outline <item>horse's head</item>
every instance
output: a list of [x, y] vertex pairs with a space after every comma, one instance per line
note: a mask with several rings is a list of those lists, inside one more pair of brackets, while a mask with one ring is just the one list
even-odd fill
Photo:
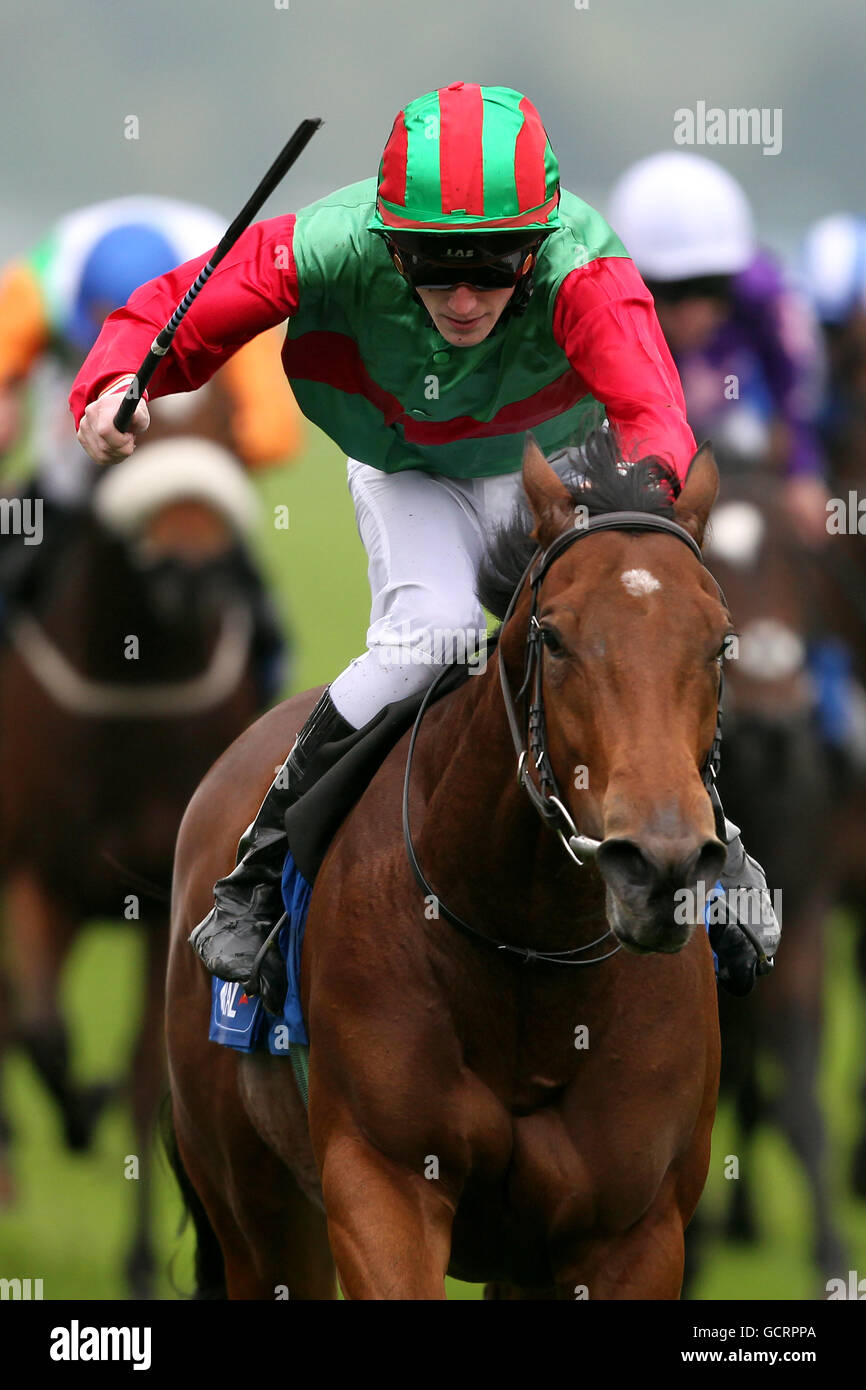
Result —
[[247, 566], [242, 546], [257, 517], [256, 495], [233, 455], [212, 441], [194, 438], [171, 438], [140, 446], [133, 456], [112, 468], [99, 482], [93, 496], [93, 513], [99, 525], [124, 547], [128, 561], [141, 578], [144, 597], [155, 612], [170, 622], [186, 611], [214, 608], [234, 592], [243, 593]]
[[806, 545], [795, 537], [784, 512], [782, 484], [772, 476], [740, 474], [725, 480], [721, 501], [714, 508], [712, 526], [705, 549], [708, 560], [738, 620], [738, 631], [730, 662], [726, 692], [726, 712], [736, 720], [753, 720], [767, 727], [793, 727], [811, 719], [814, 700], [813, 685], [807, 666], [807, 639], [813, 617], [817, 571]]
[[[542, 630], [542, 676], [549, 757], [573, 818], [583, 833], [601, 840], [596, 862], [606, 885], [609, 922], [622, 944], [636, 951], [677, 951], [687, 942], [699, 915], [700, 886], [713, 887], [725, 857], [701, 774], [715, 735], [722, 652], [732, 624], [715, 582], [686, 543], [671, 533], [617, 529], [589, 533], [558, 556], [539, 586], [537, 618]], [[535, 522], [533, 539], [543, 548], [588, 515], [626, 510], [653, 513], [678, 522], [700, 546], [719, 483], [715, 462], [707, 445], [696, 454], [678, 498], [670, 474], [653, 459], [627, 466], [620, 464], [611, 434], [591, 438], [585, 472], [567, 487], [531, 441], [524, 457], [523, 481]]]

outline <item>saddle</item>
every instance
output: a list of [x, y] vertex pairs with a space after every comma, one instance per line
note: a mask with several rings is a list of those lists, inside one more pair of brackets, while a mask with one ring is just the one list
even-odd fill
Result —
[[[415, 722], [425, 691], [388, 705], [363, 727], [345, 738], [325, 744], [311, 760], [307, 776], [312, 782], [299, 800], [288, 808], [284, 820], [289, 849], [298, 869], [309, 883], [313, 882], [339, 826], [359, 799], [390, 751]], [[455, 663], [441, 679], [434, 694], [434, 702], [457, 689], [468, 679], [471, 668], [467, 664]], [[495, 638], [488, 639], [487, 652], [489, 657], [495, 645]]]
[[[300, 1091], [305, 1101], [309, 1042], [300, 1001], [300, 968], [305, 924], [314, 881], [335, 834], [393, 748], [414, 723], [427, 692], [416, 693], [387, 706], [358, 731], [322, 746], [313, 758], [305, 775], [312, 781], [301, 798], [288, 808], [284, 820], [288, 846], [281, 883], [285, 911], [276, 940], [286, 966], [287, 989], [280, 1014], [268, 1014], [259, 996], [247, 997], [239, 987], [213, 977], [210, 1040], [247, 1053], [262, 1048], [291, 1060]], [[460, 688], [474, 668], [457, 662], [438, 678], [431, 703]], [[495, 648], [498, 632], [487, 641], [487, 657]]]

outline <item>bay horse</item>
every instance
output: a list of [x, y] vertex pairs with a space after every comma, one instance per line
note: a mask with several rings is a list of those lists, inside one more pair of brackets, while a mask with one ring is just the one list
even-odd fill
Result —
[[[222, 756], [197, 790], [181, 825], [175, 862], [166, 1018], [173, 1125], [181, 1184], [197, 1226], [199, 1295], [237, 1299], [332, 1299], [376, 1299], [444, 1299], [446, 1274], [487, 1285], [491, 1298], [678, 1298], [683, 1272], [683, 1233], [705, 1184], [720, 1068], [716, 985], [706, 932], [675, 912], [673, 893], [715, 881], [725, 856], [702, 777], [716, 727], [720, 655], [731, 621], [697, 549], [719, 484], [709, 447], [698, 452], [676, 502], [657, 464], [621, 466], [609, 434], [590, 440], [597, 462], [574, 491], [566, 487], [531, 440], [524, 456], [523, 482], [533, 518], [501, 540], [480, 597], [488, 605], [515, 596], [487, 669], [429, 707], [416, 739], [408, 803], [415, 852], [442, 911], [432, 911], [409, 868], [400, 805], [410, 735], [398, 741], [333, 839], [313, 887], [302, 955], [302, 1004], [310, 1035], [308, 1116], [287, 1060], [262, 1053], [239, 1054], [207, 1041], [212, 983], [186, 940], [212, 903], [213, 882], [233, 865], [237, 843], [319, 691], [297, 695], [264, 716]], [[522, 680], [533, 595], [538, 592], [538, 680], [547, 713], [541, 739], [578, 846], [600, 839], [596, 859], [574, 864], [520, 785], [500, 679], [516, 692]], [[537, 590], [518, 578], [536, 545], [554, 557]], [[582, 502], [599, 523], [662, 529], [577, 529]], [[444, 908], [485, 938], [455, 929]]]
[[135, 1227], [126, 1270], [136, 1297], [150, 1297], [153, 1262], [150, 1231], [151, 1151], [159, 1100], [165, 1086], [162, 1028], [171, 868], [177, 829], [189, 796], [214, 758], [261, 710], [254, 664], [248, 575], [238, 539], [254, 516], [255, 496], [234, 455], [209, 440], [167, 438], [140, 446], [133, 457], [102, 477], [47, 579], [39, 606], [12, 616], [0, 655], [0, 865], [4, 891], [3, 931], [8, 956], [5, 1037], [25, 1050], [58, 1107], [66, 1141], [74, 1151], [88, 1147], [102, 1106], [116, 1091], [115, 1085], [80, 1086], [74, 1077], [59, 990], [64, 963], [82, 925], [93, 918], [139, 921], [145, 930], [146, 956], [140, 988], [144, 1003], [130, 1064], [128, 1088], [139, 1168], [135, 1191]]
[[[777, 913], [784, 928], [784, 949], [778, 954], [771, 982], [745, 999], [719, 995], [722, 1048], [721, 1093], [733, 1103], [738, 1177], [726, 1184], [725, 1232], [731, 1240], [755, 1241], [759, 1232], [752, 1158], [755, 1131], [761, 1123], [775, 1123], [802, 1164], [812, 1207], [814, 1263], [826, 1278], [847, 1268], [828, 1183], [827, 1127], [817, 1087], [824, 1029], [825, 964], [832, 911], [840, 888], [835, 862], [834, 788], [829, 756], [819, 726], [813, 682], [808, 665], [808, 639], [822, 631], [823, 613], [815, 606], [814, 559], [792, 532], [784, 511], [782, 481], [758, 458], [718, 455], [722, 484], [704, 554], [737, 619], [737, 645], [725, 667], [724, 747], [718, 783], [728, 813], [779, 895]], [[687, 1236], [688, 1287], [696, 1273], [705, 1225], [700, 1206]], [[768, 1086], [766, 1062], [769, 1057], [776, 1083]]]
[[[828, 354], [834, 402], [825, 438], [829, 462], [831, 492], [846, 506], [848, 528], [830, 534], [822, 558], [824, 572], [818, 575], [827, 625], [843, 639], [852, 655], [854, 672], [862, 688], [866, 687], [866, 464], [866, 311], [852, 314], [846, 324], [827, 329]], [[862, 989], [866, 994], [866, 858], [862, 852], [866, 835], [866, 769], [860, 767], [858, 776], [848, 772], [847, 783], [838, 799], [835, 821], [835, 859], [842, 882], [842, 902], [853, 918], [856, 931], [855, 965]], [[852, 1188], [859, 1197], [866, 1199], [866, 1069], [860, 1081], [860, 1110], [851, 1168]], [[852, 496], [857, 512], [850, 508]]]

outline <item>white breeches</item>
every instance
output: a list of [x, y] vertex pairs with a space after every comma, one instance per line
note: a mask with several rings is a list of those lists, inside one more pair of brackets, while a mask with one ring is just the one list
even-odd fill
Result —
[[520, 471], [490, 477], [462, 480], [415, 470], [390, 474], [350, 459], [347, 472], [359, 532], [368, 556], [372, 605], [366, 652], [354, 659], [329, 687], [337, 712], [358, 729], [387, 705], [428, 687], [442, 667], [456, 660], [468, 661], [471, 667], [483, 669], [486, 619], [474, 592], [478, 569], [491, 531], [508, 520], [517, 501], [523, 498]]

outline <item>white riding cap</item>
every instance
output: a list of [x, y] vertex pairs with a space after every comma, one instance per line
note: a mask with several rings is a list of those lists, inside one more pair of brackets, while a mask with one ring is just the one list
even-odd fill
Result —
[[93, 500], [94, 513], [107, 528], [124, 537], [134, 535], [155, 511], [172, 502], [193, 499], [209, 504], [217, 510], [238, 534], [247, 536], [256, 525], [260, 508], [257, 495], [234, 455], [213, 442], [198, 438], [176, 438], [138, 446], [135, 453], [110, 469], [97, 485]]
[[630, 167], [618, 180], [609, 199], [608, 220], [645, 278], [661, 281], [674, 281], [696, 277], [735, 274], [745, 269], [755, 254], [756, 244], [752, 214], [746, 195], [733, 177], [711, 160], [683, 151], [654, 154]]

